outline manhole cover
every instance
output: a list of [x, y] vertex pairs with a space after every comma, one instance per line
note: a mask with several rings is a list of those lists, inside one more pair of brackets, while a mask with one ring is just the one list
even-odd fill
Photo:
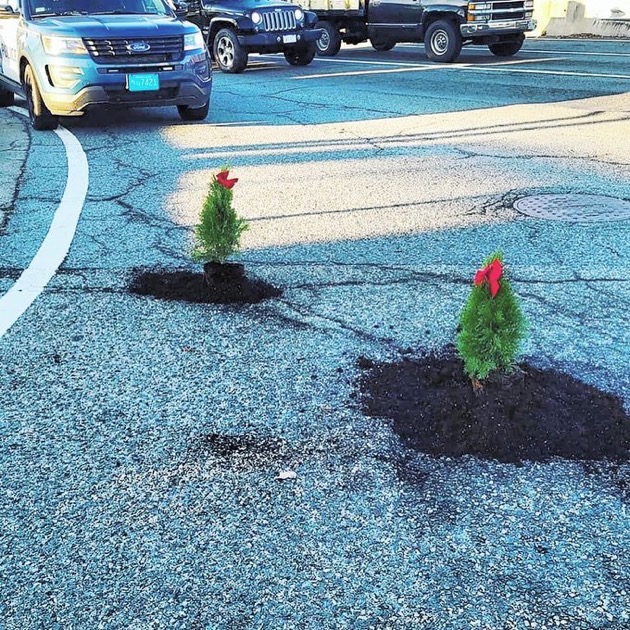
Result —
[[542, 219], [581, 222], [598, 221], [617, 221], [630, 219], [630, 202], [605, 196], [581, 194], [543, 194], [521, 198], [514, 202], [514, 208], [519, 212], [528, 216]]

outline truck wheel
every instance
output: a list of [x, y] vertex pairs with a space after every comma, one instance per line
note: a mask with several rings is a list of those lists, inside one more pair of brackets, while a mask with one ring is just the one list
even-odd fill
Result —
[[24, 68], [23, 84], [31, 125], [36, 130], [55, 130], [58, 126], [58, 120], [57, 116], [52, 115], [46, 106], [43, 100], [33, 72], [29, 64]]
[[290, 65], [297, 66], [307, 66], [312, 62], [316, 54], [316, 46], [310, 46], [308, 47], [298, 47], [287, 49], [284, 53], [285, 58]]
[[395, 46], [395, 43], [385, 42], [381, 42], [373, 40], [370, 40], [371, 46], [372, 44], [373, 49], [379, 52], [384, 52], [392, 50]]
[[195, 108], [187, 105], [179, 105], [177, 108], [180, 118], [185, 121], [200, 121], [206, 119], [209, 111], [210, 102], [209, 98], [204, 105]]
[[213, 53], [220, 70], [225, 73], [240, 73], [246, 68], [248, 61], [248, 54], [241, 46], [235, 33], [231, 29], [225, 28], [219, 30], [214, 38], [213, 47]]
[[515, 55], [521, 49], [526, 37], [522, 34], [517, 40], [513, 41], [496, 43], [487, 45], [489, 49], [495, 56], [504, 57], [509, 57]]
[[0, 107], [8, 107], [14, 104], [14, 93], [0, 88]]
[[335, 25], [327, 21], [318, 21], [315, 26], [316, 29], [323, 29], [323, 33], [317, 41], [316, 43], [317, 49], [317, 54], [320, 56], [333, 56], [337, 55], [341, 47], [341, 37]]
[[425, 35], [424, 40], [426, 55], [431, 61], [440, 62], [451, 62], [455, 61], [461, 52], [462, 44], [462, 39], [461, 34], [457, 25], [450, 21], [444, 20], [438, 20], [431, 23], [427, 29]]

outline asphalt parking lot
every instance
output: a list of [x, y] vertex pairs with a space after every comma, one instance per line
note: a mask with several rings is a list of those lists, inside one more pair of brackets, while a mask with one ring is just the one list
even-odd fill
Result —
[[[0, 338], [0, 619], [4, 627], [209, 628], [521, 628], [525, 627], [626, 628], [630, 622], [628, 468], [555, 461], [514, 466], [472, 459], [441, 459], [407, 452], [384, 422], [364, 418], [354, 401], [357, 356], [393, 360], [409, 349], [417, 354], [452, 343], [458, 315], [475, 272], [484, 256], [501, 247], [531, 327], [523, 357], [536, 364], [561, 369], [620, 396], [630, 409], [629, 250], [629, 220], [559, 220], [530, 218], [513, 208], [517, 200], [540, 194], [599, 195], [625, 209], [630, 202], [630, 79], [627, 44], [619, 41], [533, 40], [513, 60], [498, 60], [482, 49], [466, 49], [457, 65], [428, 64], [420, 46], [400, 46], [384, 55], [365, 47], [345, 48], [340, 56], [294, 69], [275, 56], [255, 58], [242, 76], [215, 75], [212, 111], [206, 123], [185, 125], [168, 109], [104, 112], [62, 122], [78, 145], [70, 150], [58, 134], [30, 132], [20, 113], [1, 109], [3, 170], [0, 229], [0, 299], [4, 299], [33, 261], [66, 192], [79, 210], [66, 257], [34, 300]], [[285, 289], [282, 298], [243, 308], [166, 303], [131, 295], [126, 291], [134, 269], [194, 267], [188, 255], [190, 237], [211, 175], [226, 163], [237, 178], [235, 206], [250, 222], [241, 258], [250, 273]], [[233, 457], [215, 447], [227, 440], [241, 446]], [[276, 477], [284, 469], [295, 470], [298, 479], [282, 483]]]

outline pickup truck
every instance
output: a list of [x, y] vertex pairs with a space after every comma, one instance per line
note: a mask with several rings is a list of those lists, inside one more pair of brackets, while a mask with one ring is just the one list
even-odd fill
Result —
[[287, 62], [295, 66], [305, 66], [311, 63], [317, 53], [316, 44], [323, 32], [313, 28], [318, 17], [313, 13], [304, 11], [296, 4], [281, 0], [189, 0], [188, 5], [188, 20], [198, 25], [206, 35], [208, 48], [221, 71], [227, 73], [240, 73], [246, 69], [249, 53], [283, 53]]
[[204, 39], [198, 27], [181, 19], [187, 12], [160, 0], [0, 0], [0, 106], [11, 106], [17, 93], [25, 98], [32, 127], [38, 130], [56, 129], [59, 116], [79, 116], [94, 105], [147, 106], [174, 105], [183, 120], [202, 120], [208, 115], [212, 82], [211, 65]]
[[316, 13], [318, 17], [316, 27], [322, 29], [323, 33], [317, 44], [319, 56], [332, 56], [338, 53], [342, 42], [350, 44], [356, 44], [369, 40], [376, 51], [388, 51], [400, 42], [423, 42], [427, 56], [430, 60], [438, 62], [454, 62], [458, 57], [464, 44], [487, 45], [490, 51], [497, 56], [511, 56], [517, 53], [523, 45], [526, 32], [534, 30], [537, 23], [532, 19], [534, 0], [493, 0], [480, 2], [459, 0], [301, 0], [302, 7]]

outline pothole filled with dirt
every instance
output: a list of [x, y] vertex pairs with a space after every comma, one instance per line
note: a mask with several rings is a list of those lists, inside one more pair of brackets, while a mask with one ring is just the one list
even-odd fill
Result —
[[556, 457], [574, 460], [598, 460], [627, 461], [630, 457], [630, 418], [625, 411], [621, 399], [582, 382], [566, 374], [521, 363], [510, 376], [489, 378], [481, 391], [475, 392], [460, 360], [452, 350], [441, 356], [432, 355], [416, 360], [404, 360], [394, 363], [377, 363], [361, 358], [357, 363], [364, 371], [359, 380], [362, 410], [369, 416], [392, 419], [394, 430], [408, 446], [422, 452], [438, 456], [458, 456], [469, 454], [485, 459], [495, 459], [502, 462], [543, 461]]
[[282, 290], [263, 281], [249, 278], [245, 276], [229, 282], [220, 282], [208, 283], [205, 274], [185, 270], [135, 271], [130, 286], [130, 291], [135, 294], [146, 296], [152, 296], [159, 299], [185, 301], [195, 303], [206, 303], [225, 304], [244, 303], [251, 304], [282, 295]]

